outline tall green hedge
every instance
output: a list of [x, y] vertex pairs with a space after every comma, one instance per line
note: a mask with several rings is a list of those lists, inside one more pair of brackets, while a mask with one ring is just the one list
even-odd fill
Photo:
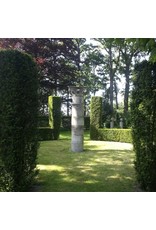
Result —
[[138, 181], [139, 181], [143, 189], [150, 191], [156, 191], [156, 64], [152, 64], [146, 61], [145, 61], [135, 66], [134, 84], [134, 88], [132, 94], [131, 115], [132, 113], [132, 132], [134, 148], [136, 153], [135, 167], [136, 169]]
[[61, 122], [61, 98], [56, 96], [49, 96], [48, 100], [49, 112], [49, 124], [52, 129], [53, 127], [53, 134], [54, 140], [57, 140], [59, 138]]
[[37, 134], [38, 100], [38, 72], [35, 63], [29, 55], [16, 51], [10, 50], [8, 51], [0, 51], [0, 181], [1, 191], [26, 191], [31, 185], [36, 174], [36, 163], [38, 144]]
[[91, 98], [91, 102], [90, 109], [91, 110], [90, 115], [90, 136], [91, 140], [96, 140], [96, 139], [98, 135], [98, 130], [101, 126], [102, 120], [102, 97], [99, 97], [95, 96]]

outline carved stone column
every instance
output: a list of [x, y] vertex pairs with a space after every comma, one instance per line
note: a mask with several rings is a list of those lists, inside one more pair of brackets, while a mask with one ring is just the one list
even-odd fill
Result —
[[74, 152], [82, 152], [83, 150], [84, 132], [84, 101], [83, 94], [84, 90], [83, 87], [75, 87], [73, 86], [69, 88], [72, 95], [72, 111], [71, 128], [72, 130], [71, 149]]

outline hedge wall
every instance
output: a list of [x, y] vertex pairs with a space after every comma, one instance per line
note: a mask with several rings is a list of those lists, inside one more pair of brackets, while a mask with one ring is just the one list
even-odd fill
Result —
[[41, 141], [54, 140], [53, 131], [54, 130], [50, 127], [49, 126], [49, 116], [45, 115], [41, 115], [43, 116], [39, 116], [38, 121], [38, 140]]
[[128, 143], [132, 143], [132, 140], [131, 129], [98, 129], [98, 135], [96, 139], [97, 140], [110, 141], [123, 142]]
[[0, 51], [0, 159], [1, 163], [0, 168], [0, 186], [2, 191], [27, 191], [31, 185], [36, 174], [36, 163], [38, 144], [37, 132], [38, 104], [38, 70], [32, 58], [28, 55], [17, 51], [10, 50], [6, 51]]
[[47, 115], [41, 115], [43, 116], [39, 116], [38, 119], [38, 127], [48, 127], [49, 125], [49, 116]]
[[41, 141], [54, 140], [53, 131], [54, 130], [49, 127], [41, 127], [39, 128], [38, 129], [38, 140]]
[[[62, 116], [61, 121], [61, 129], [64, 130], [71, 130], [71, 116]], [[84, 128], [85, 130], [89, 130], [90, 128], [90, 117], [89, 116], [85, 116], [84, 119]]]
[[98, 135], [98, 130], [101, 126], [102, 122], [102, 97], [99, 97], [95, 96], [91, 98], [91, 102], [90, 111], [91, 109], [90, 116], [90, 139], [92, 140], [96, 140], [96, 139]]
[[50, 127], [54, 130], [53, 131], [54, 140], [57, 140], [59, 138], [61, 122], [61, 98], [56, 96], [49, 96], [48, 100], [49, 112], [49, 123]]
[[135, 66], [135, 73], [133, 81], [134, 81], [134, 86], [132, 94], [132, 102], [131, 106], [132, 122], [132, 134], [134, 147], [136, 154], [135, 166], [137, 174], [138, 181], [140, 182], [142, 188], [148, 191], [156, 191], [156, 63], [152, 64], [146, 61], [145, 61]]

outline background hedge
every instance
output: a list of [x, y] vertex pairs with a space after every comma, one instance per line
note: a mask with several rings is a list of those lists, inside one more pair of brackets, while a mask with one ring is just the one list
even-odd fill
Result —
[[101, 127], [102, 123], [102, 97], [99, 97], [95, 96], [91, 98], [90, 113], [90, 139], [92, 140], [96, 140], [98, 135], [98, 129]]
[[38, 127], [48, 127], [49, 125], [49, 116], [47, 115], [41, 115], [43, 116], [39, 116], [38, 119]]
[[54, 130], [49, 127], [39, 127], [38, 130], [38, 140], [41, 141], [54, 140], [53, 131]]
[[131, 129], [98, 129], [98, 133], [97, 140], [108, 141], [123, 142], [128, 143], [132, 143], [132, 140]]
[[54, 140], [57, 140], [59, 138], [61, 122], [61, 98], [56, 96], [49, 96], [48, 100], [49, 112], [49, 124], [50, 126], [53, 130], [53, 134]]
[[16, 51], [8, 50], [10, 51], [0, 51], [0, 163], [0, 179], [1, 191], [27, 191], [31, 185], [36, 174], [36, 163], [38, 144], [37, 132], [38, 102], [38, 71], [33, 60], [29, 55]]
[[[71, 130], [71, 116], [62, 116], [61, 119], [61, 129], [64, 130]], [[85, 116], [84, 119], [84, 128], [85, 130], [89, 130], [90, 128], [90, 117], [89, 116]]]
[[140, 182], [142, 188], [148, 191], [156, 191], [156, 63], [154, 64], [145, 61], [135, 67], [135, 73], [133, 81], [134, 81], [134, 88], [132, 94], [131, 114], [132, 116], [132, 132], [134, 148], [136, 153], [135, 167], [136, 169], [138, 181]]
[[41, 141], [54, 140], [53, 134], [53, 130], [49, 125], [49, 116], [45, 115], [41, 115], [43, 116], [39, 116], [38, 119], [38, 140]]

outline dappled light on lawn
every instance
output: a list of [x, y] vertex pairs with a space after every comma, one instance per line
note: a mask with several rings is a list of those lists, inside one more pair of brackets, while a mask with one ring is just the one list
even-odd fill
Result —
[[44, 170], [51, 171], [56, 171], [54, 170], [58, 171], [62, 171], [64, 168], [60, 166], [56, 165], [40, 165], [40, 164], [36, 167], [40, 170]]
[[72, 153], [70, 150], [70, 140], [60, 140], [58, 141], [53, 141], [41, 142], [39, 153], [38, 165], [39, 173], [38, 179], [38, 183], [40, 183], [39, 191], [71, 192], [95, 192], [102, 191], [100, 192], [111, 191], [135, 191], [136, 183], [134, 165], [133, 163], [134, 159], [134, 154], [133, 149], [131, 144], [111, 142], [97, 141], [92, 141], [86, 140], [84, 143], [84, 152], [80, 153]]

